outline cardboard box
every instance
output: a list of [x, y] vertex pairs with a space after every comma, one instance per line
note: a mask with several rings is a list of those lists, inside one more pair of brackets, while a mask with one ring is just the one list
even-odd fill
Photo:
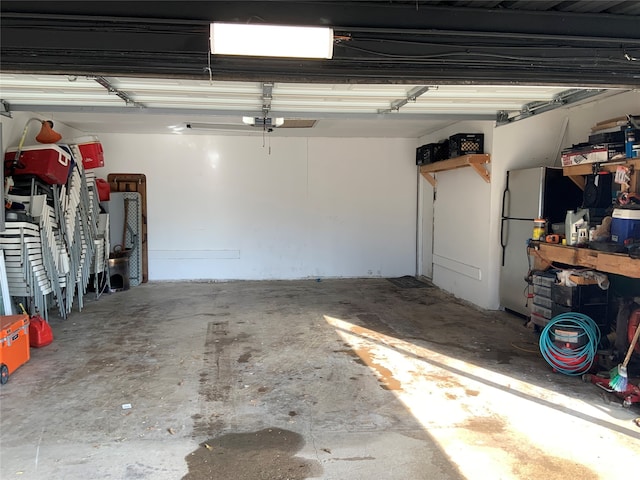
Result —
[[29, 316], [25, 314], [20, 315], [0, 316], [0, 366], [5, 366], [7, 371], [3, 372], [2, 383], [6, 383], [8, 376], [12, 374], [16, 369], [25, 363], [30, 359], [29, 340]]
[[568, 278], [577, 285], [597, 285], [598, 282], [595, 278], [585, 277], [584, 276], [571, 274]]
[[575, 145], [568, 149], [563, 150], [561, 156], [562, 166], [566, 166], [577, 165], [587, 163], [602, 163], [618, 159], [625, 158], [625, 143], [602, 143], [604, 144], [586, 145]]

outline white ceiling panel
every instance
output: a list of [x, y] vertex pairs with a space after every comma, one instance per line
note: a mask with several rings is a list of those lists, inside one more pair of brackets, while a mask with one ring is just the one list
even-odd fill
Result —
[[[0, 92], [6, 110], [55, 113], [58, 121], [87, 132], [159, 133], [174, 132], [169, 126], [183, 126], [191, 122], [206, 122], [227, 132], [237, 126], [239, 131], [247, 131], [242, 125], [242, 116], [315, 119], [319, 121], [311, 129], [290, 129], [285, 135], [392, 136], [418, 137], [456, 121], [467, 119], [495, 120], [498, 112], [518, 114], [531, 102], [553, 104], [555, 99], [568, 90], [566, 86], [367, 84], [323, 84], [243, 82], [121, 77], [96, 77], [61, 75], [10, 74], [0, 73]], [[605, 91], [583, 89], [587, 92], [601, 93]], [[183, 129], [181, 133], [196, 133]], [[277, 134], [285, 134], [282, 127]]]

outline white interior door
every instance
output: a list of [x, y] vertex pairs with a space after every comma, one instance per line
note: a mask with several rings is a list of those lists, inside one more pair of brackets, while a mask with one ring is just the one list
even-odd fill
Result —
[[433, 242], [434, 198], [434, 189], [430, 183], [424, 179], [423, 175], [419, 174], [418, 187], [418, 273], [428, 278], [433, 278]]

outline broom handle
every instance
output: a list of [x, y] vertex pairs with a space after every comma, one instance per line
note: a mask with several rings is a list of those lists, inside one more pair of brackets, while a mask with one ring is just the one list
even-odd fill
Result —
[[635, 346], [640, 336], [640, 326], [639, 324], [636, 328], [635, 332], [627, 353], [622, 365], [626, 368], [626, 367], [629, 362], [635, 348]]

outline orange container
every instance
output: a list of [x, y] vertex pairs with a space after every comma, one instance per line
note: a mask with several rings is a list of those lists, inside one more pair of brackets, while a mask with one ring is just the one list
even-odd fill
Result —
[[0, 383], [4, 384], [8, 379], [9, 375], [30, 359], [29, 340], [29, 317], [26, 313], [21, 315], [0, 316], [0, 370], [1, 372]]

